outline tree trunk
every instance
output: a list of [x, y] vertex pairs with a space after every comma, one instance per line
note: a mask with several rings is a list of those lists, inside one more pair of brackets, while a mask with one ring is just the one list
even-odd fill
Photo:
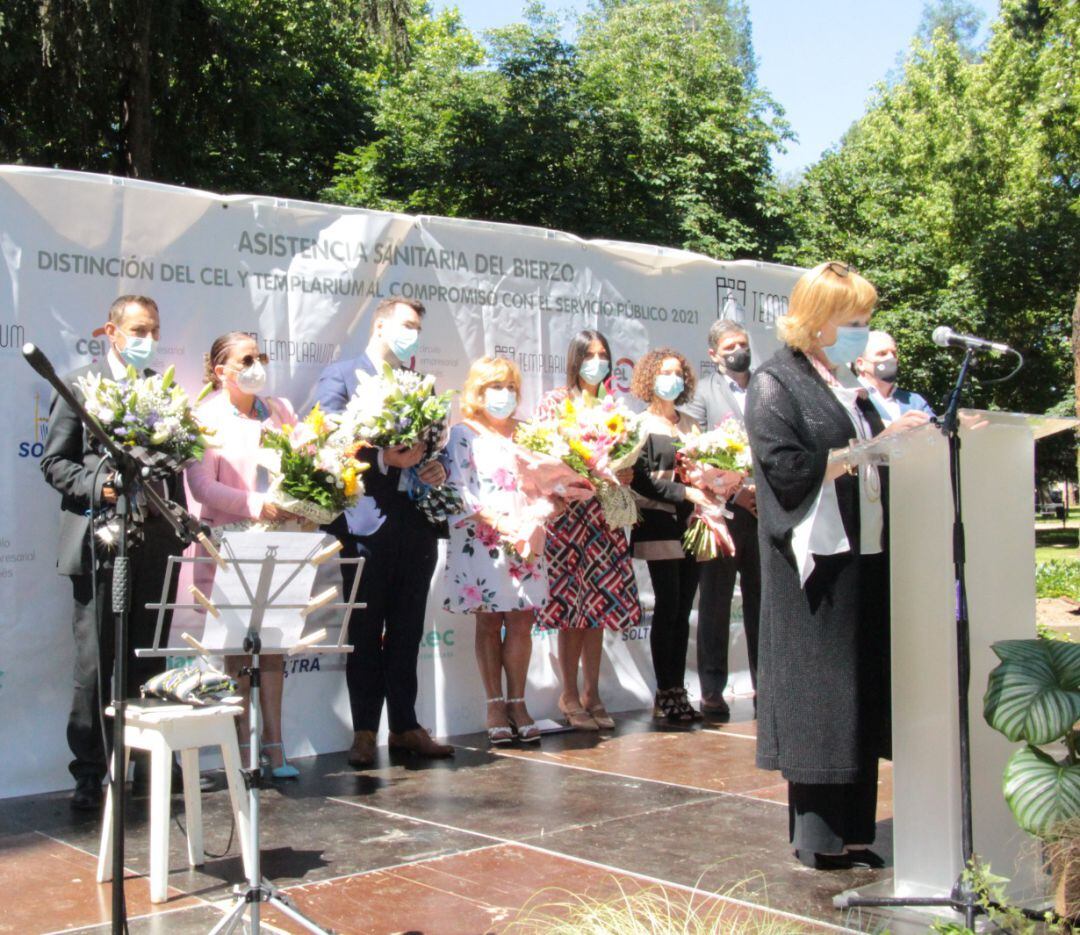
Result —
[[[1074, 361], [1074, 383], [1075, 405], [1076, 414], [1080, 418], [1080, 288], [1078, 290], [1074, 304], [1071, 324], [1072, 328], [1071, 343]], [[1080, 484], [1080, 447], [1077, 447], [1077, 464], [1078, 484]]]
[[149, 178], [153, 174], [152, 140], [151, 50], [152, 0], [134, 0], [130, 5], [130, 20], [122, 26], [128, 41], [123, 44], [130, 50], [124, 71], [124, 78], [121, 88], [121, 139], [123, 171], [128, 177]]

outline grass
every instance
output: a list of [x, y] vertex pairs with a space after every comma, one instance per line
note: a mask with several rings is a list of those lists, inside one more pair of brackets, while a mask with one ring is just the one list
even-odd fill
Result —
[[767, 909], [752, 910], [740, 905], [707, 898], [697, 898], [680, 892], [673, 893], [658, 887], [628, 892], [619, 885], [619, 895], [606, 899], [592, 899], [564, 891], [541, 891], [502, 932], [515, 935], [712, 935], [719, 932], [728, 935], [809, 935], [811, 929], [783, 917], [769, 914]]
[[1055, 560], [1080, 560], [1080, 510], [1071, 509], [1069, 523], [1077, 523], [1077, 525], [1063, 525], [1061, 520], [1056, 519], [1035, 523], [1035, 559], [1037, 564]]

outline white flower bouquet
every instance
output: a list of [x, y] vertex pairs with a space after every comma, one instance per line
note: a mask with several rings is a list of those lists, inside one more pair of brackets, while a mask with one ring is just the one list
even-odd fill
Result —
[[728, 419], [709, 432], [697, 434], [678, 446], [678, 467], [680, 476], [684, 482], [704, 492], [708, 498], [707, 504], [696, 504], [683, 540], [684, 547], [700, 560], [709, 560], [721, 554], [734, 554], [734, 544], [726, 524], [731, 515], [725, 507], [726, 500], [752, 471], [751, 449], [744, 427], [736, 419]]
[[175, 382], [174, 369], [171, 365], [164, 374], [140, 377], [133, 367], [129, 367], [125, 378], [118, 381], [93, 373], [87, 374], [75, 381], [88, 412], [120, 447], [140, 448], [155, 456], [150, 459], [158, 475], [178, 472], [189, 463], [202, 458], [209, 443], [208, 432], [197, 420], [186, 392]]

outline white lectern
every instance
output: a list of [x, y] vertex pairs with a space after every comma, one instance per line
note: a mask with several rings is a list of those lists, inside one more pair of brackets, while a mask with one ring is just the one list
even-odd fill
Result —
[[[855, 445], [837, 457], [849, 463], [875, 462], [889, 465], [889, 544], [891, 577], [894, 880], [859, 890], [857, 896], [931, 897], [949, 894], [963, 869], [956, 629], [948, 439], [931, 424]], [[982, 720], [982, 700], [989, 672], [998, 661], [989, 648], [993, 641], [1034, 637], [1034, 440], [1077, 426], [1080, 420], [961, 409], [961, 474], [972, 673], [969, 692], [973, 851], [998, 875], [1010, 877], [1010, 898], [1028, 899], [1038, 891], [1038, 858], [1030, 836], [1019, 829], [1002, 795], [1002, 776], [1007, 760], [1016, 747]]]

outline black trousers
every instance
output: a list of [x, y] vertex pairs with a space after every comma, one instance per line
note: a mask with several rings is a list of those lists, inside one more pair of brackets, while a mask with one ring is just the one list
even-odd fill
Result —
[[796, 850], [824, 854], [840, 854], [846, 844], [873, 844], [876, 828], [877, 778], [875, 767], [873, 779], [853, 783], [829, 785], [788, 782], [789, 819], [789, 838]]
[[[428, 593], [437, 558], [436, 532], [410, 507], [388, 517], [378, 531], [366, 537], [344, 536], [342, 557], [365, 557], [357, 599], [368, 607], [352, 611], [349, 622], [348, 638], [354, 649], [346, 658], [346, 677], [354, 730], [378, 731], [385, 701], [390, 731], [399, 733], [419, 727], [414, 708], [418, 691], [417, 659], [425, 621]], [[344, 597], [350, 593], [356, 565], [342, 565]]]
[[698, 582], [699, 564], [692, 556], [681, 559], [654, 560], [647, 562], [654, 594], [654, 609], [650, 634], [650, 645], [655, 676], [658, 691], [684, 687], [689, 633], [689, 617], [692, 609]]
[[[111, 568], [98, 573], [98, 601], [95, 609], [91, 575], [70, 576], [73, 592], [74, 686], [73, 699], [67, 727], [67, 740], [73, 756], [69, 769], [76, 779], [86, 776], [100, 780], [106, 774], [107, 750], [102, 733], [101, 713], [102, 707], [98, 692], [99, 672], [106, 699], [111, 699], [112, 672], [114, 659], [115, 623], [112, 611], [112, 579]], [[152, 676], [164, 670], [165, 658], [139, 659], [134, 654], [135, 648], [148, 648], [152, 645], [158, 612], [145, 609], [147, 603], [160, 601], [169, 554], [180, 554], [181, 547], [164, 521], [151, 517], [146, 524], [144, 541], [130, 550], [131, 610], [128, 629], [127, 683], [124, 687], [125, 698], [138, 697], [140, 686]], [[161, 645], [167, 644], [170, 615], [166, 616]], [[170, 602], [175, 597], [175, 579], [168, 595]]]
[[750, 512], [736, 506], [732, 511], [735, 516], [727, 523], [736, 548], [735, 555], [721, 557], [701, 563], [697, 637], [697, 662], [703, 702], [720, 703], [729, 675], [729, 648], [732, 600], [737, 575], [740, 583], [744, 624], [752, 683], [756, 687], [758, 638], [761, 597], [761, 575], [757, 520]]

